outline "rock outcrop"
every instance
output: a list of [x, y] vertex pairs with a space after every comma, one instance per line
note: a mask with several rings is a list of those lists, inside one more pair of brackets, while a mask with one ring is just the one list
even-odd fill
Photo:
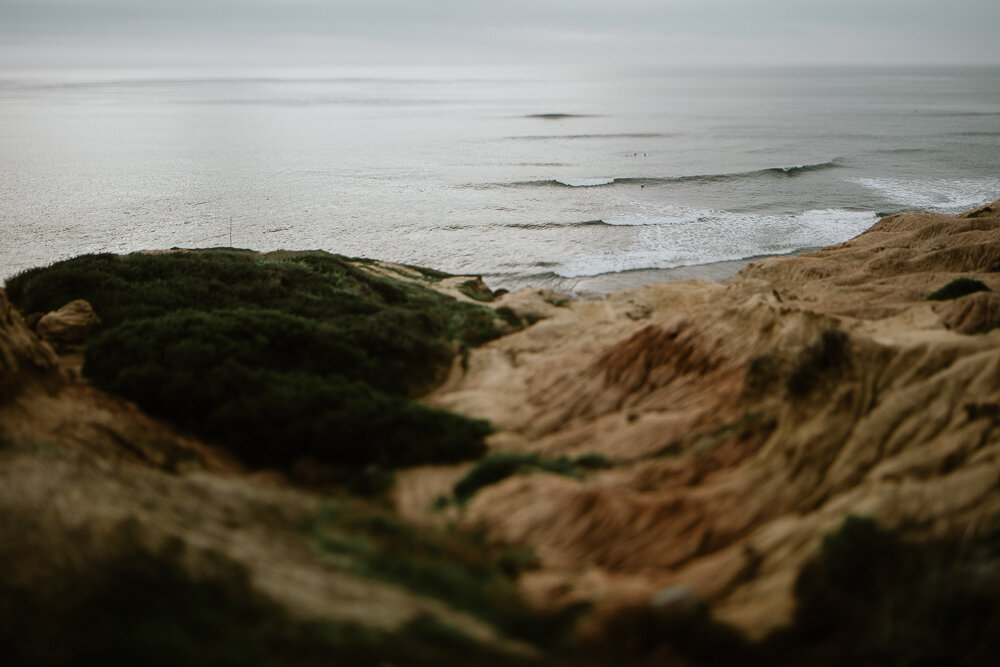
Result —
[[94, 311], [93, 307], [86, 300], [76, 299], [57, 310], [46, 314], [37, 321], [36, 331], [42, 339], [54, 344], [73, 345], [82, 344], [87, 338], [100, 324], [100, 319]]
[[8, 301], [4, 292], [0, 289], [0, 405], [6, 403], [20, 392], [38, 388], [53, 392], [61, 383], [61, 378], [57, 356], [51, 346], [42, 342], [29, 330], [21, 316]]
[[[887, 217], [854, 240], [794, 257], [763, 259], [721, 284], [698, 281], [644, 286], [595, 302], [574, 302], [548, 312], [549, 318], [473, 352], [461, 372], [430, 398], [433, 404], [492, 420], [499, 428], [490, 448], [537, 452], [545, 455], [599, 453], [618, 464], [583, 481], [541, 474], [511, 477], [480, 492], [466, 507], [462, 521], [487, 527], [496, 541], [534, 547], [542, 567], [522, 577], [522, 588], [542, 607], [585, 601], [607, 611], [656, 599], [657, 592], [684, 586], [712, 606], [714, 617], [756, 640], [793, 621], [796, 583], [804, 566], [817, 555], [822, 537], [851, 514], [868, 516], [901, 535], [918, 539], [976, 535], [1000, 509], [1000, 333], [991, 330], [1000, 320], [1000, 202], [959, 216], [911, 212]], [[992, 290], [942, 302], [926, 302], [927, 295], [958, 277], [977, 278]], [[440, 491], [420, 485], [421, 470], [400, 481], [399, 506], [405, 509]]]

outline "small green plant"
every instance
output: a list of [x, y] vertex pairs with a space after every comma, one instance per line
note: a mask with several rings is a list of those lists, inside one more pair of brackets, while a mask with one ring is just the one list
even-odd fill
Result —
[[838, 530], [824, 536], [821, 549], [821, 558], [826, 574], [832, 582], [845, 587], [853, 587], [868, 580], [880, 565], [891, 543], [891, 535], [882, 529], [873, 518], [848, 515]]
[[469, 280], [462, 283], [457, 286], [458, 291], [464, 295], [476, 301], [485, 302], [493, 302], [495, 297], [490, 289], [484, 287], [482, 283], [476, 280]]
[[475, 650], [480, 646], [477, 641], [454, 627], [429, 614], [421, 614], [408, 623], [402, 631], [404, 635], [436, 646], [462, 650]]
[[591, 452], [578, 457], [573, 461], [577, 467], [587, 470], [592, 470], [603, 469], [613, 467], [612, 461], [605, 456], [595, 452]]
[[453, 492], [457, 500], [464, 502], [473, 495], [481, 488], [500, 481], [521, 471], [526, 471], [535, 468], [539, 458], [538, 454], [497, 452], [488, 454], [482, 458], [454, 485]]
[[440, 282], [440, 281], [453, 276], [453, 274], [430, 268], [411, 265], [403, 265], [407, 268], [417, 272], [430, 282]]
[[508, 577], [515, 578], [524, 572], [538, 569], [540, 562], [536, 553], [533, 549], [526, 547], [512, 547], [502, 552], [496, 559], [495, 563], [498, 569]]
[[979, 280], [961, 277], [956, 279], [927, 296], [926, 300], [950, 300], [959, 298], [976, 292], [985, 291], [991, 291], [989, 287]]
[[558, 614], [549, 616], [532, 611], [521, 598], [513, 580], [520, 572], [535, 566], [536, 560], [531, 552], [523, 549], [508, 550], [489, 546], [481, 535], [451, 528], [443, 529], [412, 525], [386, 512], [358, 503], [327, 501], [322, 511], [304, 524], [304, 529], [321, 551], [359, 575], [393, 584], [422, 595], [426, 595], [473, 614], [495, 626], [504, 633], [546, 647], [552, 647], [565, 640], [572, 618]]
[[786, 388], [792, 396], [804, 396], [810, 393], [824, 378], [838, 373], [848, 365], [850, 359], [849, 338], [846, 332], [834, 328], [822, 331], [817, 341], [806, 347], [800, 354], [793, 368], [786, 378]]
[[744, 392], [749, 396], [759, 395], [768, 390], [781, 379], [780, 361], [773, 354], [762, 354], [752, 357], [749, 361], [745, 375]]
[[454, 497], [460, 502], [465, 502], [481, 488], [493, 484], [516, 474], [528, 473], [538, 471], [574, 477], [582, 477], [582, 471], [610, 467], [611, 463], [602, 455], [594, 453], [587, 454], [575, 459], [564, 456], [548, 459], [543, 458], [536, 453], [516, 452], [494, 452], [482, 457], [453, 488]]
[[435, 498], [431, 505], [431, 510], [437, 512], [443, 511], [451, 505], [452, 500], [447, 494], [438, 494]]
[[384, 495], [392, 489], [395, 483], [395, 474], [393, 470], [374, 465], [369, 465], [356, 472], [348, 481], [347, 488], [352, 494], [372, 498]]

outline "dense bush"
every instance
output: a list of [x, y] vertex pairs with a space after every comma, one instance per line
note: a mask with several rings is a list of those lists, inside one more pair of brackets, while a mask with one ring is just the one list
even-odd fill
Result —
[[[169, 416], [177, 423], [227, 446], [249, 464], [261, 466], [281, 466], [302, 457], [354, 467], [375, 463], [390, 467], [474, 458], [483, 452], [482, 439], [490, 430], [487, 423], [438, 410], [377, 390], [368, 384], [336, 375], [324, 377], [316, 374], [263, 370], [225, 358], [197, 368], [172, 366], [169, 351], [161, 359], [149, 358], [162, 350], [147, 347], [136, 354], [134, 363], [108, 378], [94, 371], [95, 382], [108, 390], [132, 398], [152, 412]], [[118, 337], [112, 333], [99, 341], [100, 345], [116, 345]]]
[[219, 559], [219, 570], [196, 580], [165, 557], [131, 551], [71, 580], [56, 576], [44, 586], [23, 586], [0, 576], [0, 655], [7, 665], [104, 665], [108, 667], [137, 665], [167, 666], [176, 665], [207, 666], [265, 665], [274, 664], [265, 657], [278, 638], [273, 609], [249, 591], [244, 570]]
[[148, 317], [157, 317], [178, 310], [263, 309], [331, 323], [353, 332], [354, 341], [372, 338], [368, 345], [372, 351], [404, 360], [409, 381], [416, 384], [433, 380], [426, 376], [451, 357], [450, 341], [476, 346], [499, 335], [492, 310], [457, 301], [426, 288], [374, 275], [339, 256], [319, 252], [260, 255], [246, 251], [212, 250], [160, 254], [86, 255], [49, 266], [23, 272], [7, 281], [8, 298], [25, 313], [53, 311], [75, 298], [89, 300], [107, 328]]
[[227, 446], [252, 465], [284, 466], [301, 457], [352, 467], [378, 464], [387, 467], [470, 458], [480, 454], [488, 424], [413, 403], [408, 398], [442, 380], [457, 350], [498, 336], [492, 310], [454, 300], [421, 286], [380, 277], [339, 256], [319, 252], [258, 254], [228, 249], [157, 254], [88, 255], [19, 274], [6, 284], [11, 300], [25, 312], [53, 310], [76, 298], [88, 299], [103, 320], [103, 330], [86, 345], [84, 373], [99, 387], [135, 401], [146, 409]]
[[947, 300], [956, 299], [966, 295], [981, 291], [992, 291], [984, 283], [978, 280], [964, 277], [960, 277], [928, 295], [927, 300]]
[[993, 664], [1000, 649], [1000, 590], [995, 586], [998, 550], [988, 529], [974, 539], [967, 530], [949, 538], [909, 542], [866, 517], [848, 516], [840, 527], [823, 538], [819, 558], [804, 567], [796, 584], [798, 606], [794, 625], [771, 636], [760, 648], [759, 664], [863, 665], [894, 666], [956, 664], [970, 665]]

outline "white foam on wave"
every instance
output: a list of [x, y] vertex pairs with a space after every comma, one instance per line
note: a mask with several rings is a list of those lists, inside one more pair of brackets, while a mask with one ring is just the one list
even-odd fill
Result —
[[572, 187], [591, 187], [611, 184], [615, 182], [615, 178], [599, 177], [594, 178], [576, 178], [554, 179], [557, 182], [564, 185]]
[[643, 269], [664, 269], [743, 259], [757, 256], [789, 253], [803, 248], [823, 246], [844, 241], [862, 233], [878, 220], [875, 212], [822, 209], [787, 215], [762, 215], [705, 210], [698, 213], [697, 219], [669, 224], [634, 225], [631, 236], [616, 247], [607, 247], [595, 252], [583, 253], [570, 258], [554, 271], [562, 277], [572, 278]]
[[1000, 197], [1000, 179], [920, 179], [908, 180], [889, 178], [858, 178], [853, 181], [868, 188], [900, 206], [943, 212], [954, 212], [971, 208], [994, 201]]

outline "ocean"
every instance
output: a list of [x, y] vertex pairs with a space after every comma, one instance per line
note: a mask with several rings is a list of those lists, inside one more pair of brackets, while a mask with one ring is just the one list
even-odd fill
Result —
[[529, 284], [587, 297], [642, 282], [689, 277], [721, 278], [754, 257], [795, 252], [847, 240], [873, 225], [880, 214], [909, 209], [955, 212], [1000, 198], [1000, 68], [560, 69], [370, 68], [236, 72], [182, 71], [0, 71], [0, 277], [83, 253], [183, 247], [233, 246], [257, 249], [319, 249], [479, 275], [493, 288], [515, 289]]

